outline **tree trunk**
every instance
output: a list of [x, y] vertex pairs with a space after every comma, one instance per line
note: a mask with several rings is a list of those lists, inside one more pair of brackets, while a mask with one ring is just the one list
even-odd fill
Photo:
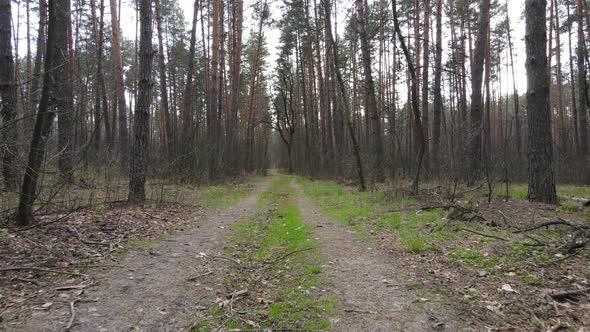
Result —
[[585, 44], [584, 31], [584, 20], [582, 0], [577, 0], [577, 4], [578, 34], [577, 59], [578, 91], [578, 127], [580, 147], [579, 154], [585, 157], [588, 153], [588, 136], [587, 119], [586, 115], [588, 112], [588, 94], [587, 73], [585, 65], [585, 61], [587, 54], [587, 49]]
[[120, 31], [117, 10], [117, 4], [116, 0], [110, 0], [112, 35], [112, 45], [113, 65], [114, 93], [116, 101], [116, 106], [113, 104], [113, 115], [116, 114], [115, 110], [117, 107], [118, 111], [119, 155], [119, 161], [122, 169], [127, 170], [129, 149], [128, 138], [127, 114], [125, 98], [125, 90], [123, 76], [123, 72], [120, 37]]
[[484, 60], [486, 48], [488, 27], [490, 18], [489, 16], [490, 8], [490, 0], [481, 0], [476, 44], [473, 64], [472, 69], [472, 85], [471, 106], [470, 115], [471, 115], [469, 139], [470, 149], [470, 169], [467, 181], [468, 185], [473, 185], [476, 181], [480, 179], [481, 173], [482, 141], [481, 143], [482, 131], [482, 92], [483, 70]]
[[16, 120], [17, 114], [17, 89], [14, 62], [12, 51], [11, 33], [12, 29], [11, 0], [0, 0], [0, 116], [2, 120], [2, 125], [6, 128], [0, 129], [2, 140], [0, 144], [0, 154], [2, 157], [2, 173], [6, 189], [15, 192], [18, 188], [19, 176], [16, 162], [18, 154], [17, 148], [18, 134], [18, 128]]
[[365, 108], [370, 120], [370, 126], [372, 170], [373, 181], [379, 183], [384, 181], [383, 148], [381, 136], [381, 125], [376, 103], [375, 90], [372, 72], [369, 38], [366, 29], [366, 18], [363, 0], [356, 0], [357, 13], [356, 17], [357, 21], [357, 31], [361, 44], [361, 50], [362, 56], [365, 86]]
[[219, 76], [220, 50], [221, 37], [220, 32], [220, 16], [223, 9], [222, 0], [213, 0], [213, 13], [212, 50], [211, 73], [210, 103], [208, 108], [207, 119], [208, 174], [208, 179], [212, 181], [216, 180], [218, 168], [218, 147], [220, 143], [217, 139], [219, 127], [219, 115], [218, 111], [219, 105], [219, 84], [220, 80]]
[[44, 80], [42, 93], [30, 148], [27, 167], [24, 175], [17, 214], [17, 225], [22, 226], [30, 225], [32, 221], [32, 210], [33, 204], [36, 199], [37, 184], [44, 157], [46, 146], [56, 114], [55, 108], [60, 105], [61, 100], [57, 99], [57, 92], [66, 89], [63, 84], [67, 84], [69, 70], [68, 53], [66, 36], [63, 32], [67, 30], [67, 20], [68, 0], [49, 1], [48, 11], [49, 15], [48, 33], [46, 55], [46, 69], [44, 73]]
[[433, 92], [434, 96], [433, 113], [433, 126], [432, 149], [432, 166], [436, 176], [438, 175], [440, 168], [439, 156], [440, 154], [441, 118], [441, 114], [443, 111], [443, 106], [441, 89], [442, 81], [442, 0], [436, 0], [436, 34], [435, 65], [434, 88]]
[[[73, 63], [71, 59], [70, 44], [71, 35], [70, 14], [70, 1], [66, 0], [64, 3], [66, 14], [65, 31], [69, 33], [60, 33], [56, 34], [55, 41], [57, 45], [65, 45], [63, 53], [54, 53], [56, 63], [63, 64], [67, 63], [67, 70], [62, 72], [63, 75], [56, 76], [55, 89], [53, 91], [52, 98], [57, 108], [58, 126], [58, 154], [59, 152], [58, 165], [59, 175], [60, 181], [71, 181], [73, 174], [72, 154], [74, 139], [74, 113], [72, 71], [72, 67]], [[61, 71], [61, 67], [57, 71]]]
[[176, 142], [173, 130], [173, 126], [169, 108], [168, 91], [167, 85], [166, 68], [163, 40], [163, 33], [161, 12], [160, 5], [160, 0], [154, 0], [155, 4], [156, 22], [158, 38], [159, 52], [158, 60], [159, 60], [160, 93], [160, 98], [162, 110], [164, 115], [166, 139], [166, 143], [169, 160], [172, 162], [175, 157], [175, 150]]
[[430, 0], [423, 0], [424, 8], [424, 22], [423, 45], [423, 52], [422, 87], [422, 127], [425, 138], [424, 143], [424, 167], [427, 177], [430, 170], [429, 155], [429, 100], [429, 78], [430, 38]]
[[[573, 126], [573, 134], [572, 134], [574, 141], [574, 151], [579, 154], [580, 150], [580, 146], [578, 130], [577, 102], [576, 97], [576, 89], [574, 74], [574, 64], [572, 48], [572, 39], [571, 24], [567, 24], [568, 28], [568, 42], [570, 78], [569, 81], [571, 97], [571, 103], [572, 115], [571, 115]], [[571, 6], [567, 5], [567, 17], [570, 17], [570, 7]]]
[[412, 110], [414, 117], [414, 123], [418, 141], [417, 143], [418, 153], [414, 179], [412, 186], [412, 191], [417, 193], [419, 188], [419, 184], [425, 145], [424, 141], [425, 139], [420, 118], [420, 112], [418, 102], [418, 90], [417, 86], [418, 84], [417, 73], [410, 54], [403, 37], [400, 27], [397, 12], [396, 2], [392, 1], [394, 25], [396, 33], [407, 63], [410, 76], [411, 87], [409, 89], [411, 97], [410, 96]]
[[129, 190], [128, 201], [134, 203], [145, 201], [145, 183], [148, 163], [149, 125], [152, 81], [151, 77], [152, 69], [152, 61], [154, 53], [152, 47], [152, 11], [151, 0], [140, 0], [139, 6], [140, 16], [140, 30], [139, 69], [138, 98], [135, 108], [133, 126], [133, 142], [130, 159], [129, 178]]
[[[339, 63], [338, 50], [331, 32], [331, 25], [328, 19], [328, 34], [327, 39], [331, 44], [334, 51], [333, 53], [334, 63], [334, 68], [344, 103], [344, 116], [352, 143], [356, 166], [357, 174], [359, 181], [360, 190], [365, 192], [366, 188], [362, 161], [361, 159], [360, 150], [355, 131], [351, 119], [351, 111], [350, 100], [340, 70]], [[326, 5], [325, 8], [326, 18], [330, 17], [329, 9]]]
[[561, 53], [560, 29], [559, 12], [557, 4], [557, 0], [551, 0], [554, 4], [554, 8], [555, 12], [553, 16], [555, 21], [555, 27], [556, 49], [557, 47], [556, 53], [557, 69], [556, 67], [557, 83], [557, 97], [558, 101], [559, 131], [559, 141], [561, 148], [566, 152], [568, 148], [567, 137], [567, 133], [565, 125], [564, 103], [563, 96], [562, 72]]
[[231, 77], [230, 108], [228, 113], [227, 140], [226, 154], [227, 158], [227, 168], [230, 174], [236, 174], [238, 162], [239, 150], [237, 138], [238, 124], [238, 118], [240, 103], [240, 91], [241, 71], [243, 16], [243, 0], [238, 0], [233, 2], [232, 8], [233, 12], [233, 22], [234, 26], [233, 33], [233, 41]]
[[553, 204], [557, 203], [557, 199], [554, 178], [551, 127], [551, 115], [549, 101], [549, 79], [547, 67], [547, 55], [546, 51], [547, 43], [545, 14], [546, 6], [546, 0], [527, 0], [525, 4], [526, 33], [525, 38], [526, 45], [527, 93], [528, 110], [527, 114], [528, 124], [528, 158], [529, 164], [528, 187], [528, 197], [530, 201], [542, 202]]

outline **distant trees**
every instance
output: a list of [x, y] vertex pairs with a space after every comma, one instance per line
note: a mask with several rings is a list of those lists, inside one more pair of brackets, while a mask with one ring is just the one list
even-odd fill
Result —
[[[523, 74], [518, 42], [513, 32], [514, 16], [509, 13], [510, 2], [479, 0], [380, 1], [343, 3], [334, 1], [292, 0], [282, 2], [283, 17], [274, 17], [277, 3], [258, 0], [252, 4], [254, 24], [245, 32], [244, 15], [249, 12], [242, 1], [194, 0], [190, 27], [186, 25], [178, 0], [154, 0], [156, 45], [148, 44], [157, 60], [151, 78], [141, 22], [148, 18], [138, 5], [114, 0], [101, 0], [71, 2], [64, 0], [18, 3], [0, 0], [0, 74], [2, 189], [21, 192], [20, 222], [30, 222], [33, 201], [53, 199], [55, 191], [81, 188], [96, 171], [108, 172], [108, 179], [129, 178], [129, 201], [140, 202], [145, 198], [146, 181], [150, 176], [180, 182], [216, 182], [225, 177], [264, 171], [270, 164], [306, 176], [353, 179], [361, 186], [412, 177], [412, 189], [417, 192], [422, 179], [464, 178], [470, 186], [479, 182], [548, 180], [552, 169], [554, 181], [587, 182], [589, 149], [588, 34], [587, 4], [583, 0], [550, 1], [539, 19], [548, 26], [550, 47], [546, 51], [548, 110], [537, 107], [543, 86], [537, 66], [529, 66], [535, 96], [527, 104], [518, 87]], [[552, 202], [542, 183], [531, 184], [530, 199]], [[267, 32], [270, 27], [282, 29], [278, 45], [267, 45]], [[552, 150], [555, 157], [531, 158], [528, 171], [523, 156]], [[136, 27], [120, 27], [121, 16], [136, 13]], [[11, 19], [11, 10], [29, 8], [25, 20]], [[281, 50], [276, 63], [268, 63], [270, 48]], [[355, 14], [343, 19], [341, 6]]]

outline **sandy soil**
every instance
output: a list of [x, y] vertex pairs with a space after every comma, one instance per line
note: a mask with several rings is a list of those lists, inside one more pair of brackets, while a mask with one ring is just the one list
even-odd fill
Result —
[[303, 194], [297, 185], [298, 201], [304, 222], [316, 227], [315, 235], [320, 239], [320, 254], [327, 262], [323, 267], [332, 283], [328, 291], [337, 297], [342, 306], [332, 318], [331, 330], [336, 331], [471, 331], [469, 327], [460, 325], [444, 306], [429, 299], [422, 298], [419, 294], [406, 288], [412, 280], [404, 276], [403, 266], [396, 262], [395, 256], [382, 251], [369, 242], [358, 236], [353, 228], [331, 220], [322, 216], [318, 206]]
[[208, 309], [218, 296], [217, 292], [222, 289], [223, 278], [230, 262], [220, 254], [226, 244], [226, 238], [230, 233], [231, 224], [254, 213], [258, 195], [267, 185], [268, 181], [257, 185], [252, 195], [234, 206], [208, 213], [205, 219], [183, 233], [144, 248], [130, 251], [119, 263], [120, 267], [94, 272], [90, 286], [82, 292], [76, 289], [56, 295], [49, 310], [35, 311], [25, 326], [13, 327], [14, 331], [63, 331], [68, 324], [72, 316], [70, 304], [75, 300], [74, 309], [75, 314], [71, 331], [178, 331], [188, 329]]

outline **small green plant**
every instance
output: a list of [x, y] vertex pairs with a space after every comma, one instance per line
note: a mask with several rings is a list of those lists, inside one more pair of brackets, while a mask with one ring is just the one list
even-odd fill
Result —
[[0, 237], [5, 236], [8, 234], [8, 229], [4, 228], [0, 228]]
[[498, 256], [485, 257], [479, 250], [467, 248], [468, 249], [458, 249], [449, 253], [449, 256], [452, 260], [459, 261], [467, 265], [481, 268], [490, 269], [495, 266], [496, 266], [499, 260]]

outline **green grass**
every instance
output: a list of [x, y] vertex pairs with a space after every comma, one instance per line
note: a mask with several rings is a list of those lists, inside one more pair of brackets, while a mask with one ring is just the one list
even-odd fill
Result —
[[427, 250], [435, 250], [454, 239], [454, 233], [443, 227], [445, 222], [443, 218], [445, 212], [441, 210], [426, 211], [392, 212], [386, 212], [413, 205], [417, 202], [412, 198], [400, 196], [401, 197], [386, 198], [385, 192], [360, 192], [348, 189], [331, 181], [311, 181], [298, 178], [297, 182], [303, 187], [304, 193], [318, 203], [322, 210], [328, 217], [346, 224], [368, 228], [386, 229], [394, 233], [400, 241], [409, 252], [418, 253]]
[[467, 265], [480, 268], [484, 268], [489, 270], [496, 266], [499, 261], [499, 257], [495, 256], [489, 256], [487, 257], [479, 251], [480, 250], [467, 248], [465, 249], [457, 249], [449, 253], [449, 256], [452, 260], [459, 261]]
[[[312, 228], [302, 222], [301, 215], [294, 197], [294, 190], [290, 186], [291, 178], [282, 176], [274, 179], [268, 190], [260, 194], [258, 204], [260, 213], [254, 218], [237, 223], [234, 227], [234, 234], [231, 240], [237, 245], [237, 249], [231, 254], [240, 259], [243, 265], [261, 267], [264, 272], [263, 278], [272, 282], [275, 287], [257, 284], [249, 287], [265, 288], [266, 300], [271, 304], [267, 307], [262, 306], [249, 307], [239, 319], [230, 319], [225, 322], [225, 314], [218, 318], [214, 315], [208, 320], [197, 324], [192, 331], [209, 331], [221, 328], [249, 330], [255, 327], [259, 329], [316, 331], [328, 328], [330, 323], [326, 318], [334, 309], [336, 302], [335, 297], [318, 294], [316, 289], [327, 283], [321, 267], [322, 261], [318, 255], [318, 241], [313, 238]], [[247, 285], [254, 282], [237, 273], [236, 280], [226, 280], [234, 284]], [[256, 326], [252, 326], [251, 322], [256, 322]]]
[[227, 207], [236, 203], [242, 198], [248, 196], [251, 192], [251, 190], [245, 187], [237, 186], [211, 186], [202, 191], [198, 193], [198, 197], [196, 202], [208, 207], [219, 208]]

